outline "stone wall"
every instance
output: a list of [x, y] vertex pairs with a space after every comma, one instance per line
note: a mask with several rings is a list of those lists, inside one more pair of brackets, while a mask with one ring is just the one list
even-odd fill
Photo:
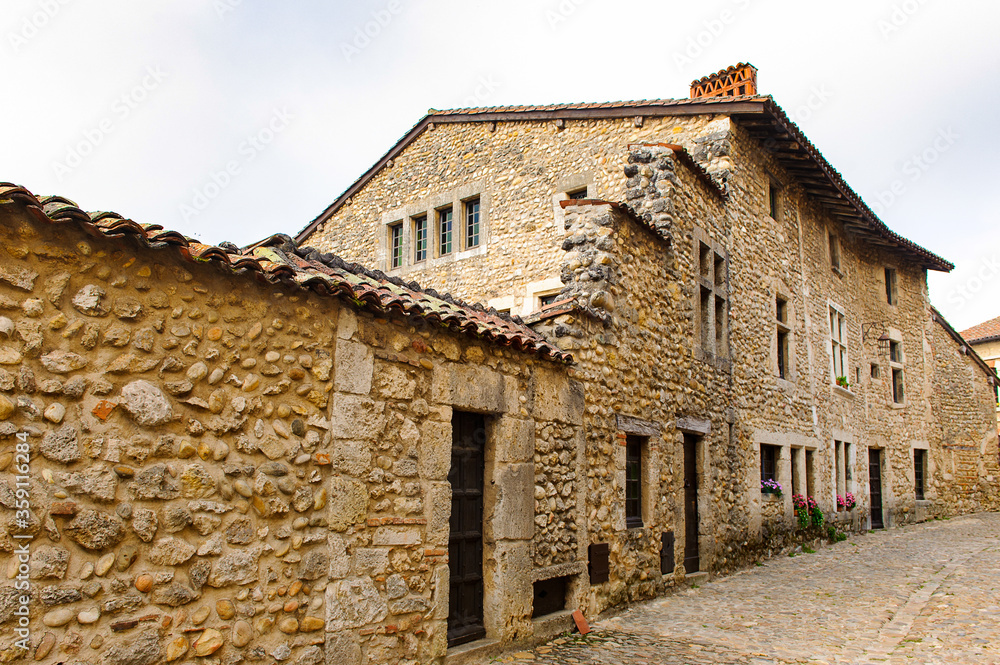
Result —
[[[934, 342], [924, 268], [890, 247], [876, 245], [846, 229], [735, 120], [722, 116], [631, 119], [569, 121], [448, 124], [421, 135], [308, 242], [377, 262], [383, 211], [476, 181], [489, 196], [491, 245], [473, 260], [452, 262], [446, 274], [433, 265], [407, 268], [406, 277], [436, 287], [454, 288], [475, 300], [527, 296], [531, 284], [559, 278], [571, 311], [544, 317], [534, 326], [573, 354], [585, 388], [586, 532], [590, 543], [610, 544], [610, 581], [590, 588], [586, 609], [593, 613], [622, 602], [655, 595], [690, 572], [684, 563], [684, 440], [695, 441], [700, 569], [725, 573], [815, 534], [797, 534], [791, 499], [794, 490], [813, 495], [836, 528], [855, 530], [870, 528], [869, 451], [876, 450], [882, 465], [883, 519], [887, 526], [992, 504], [996, 496], [993, 443], [983, 437], [962, 463], [976, 466], [977, 488], [943, 491], [942, 412], [965, 404], [964, 430], [979, 433], [985, 386], [978, 385], [941, 401], [942, 386], [977, 379], [963, 369], [955, 347]], [[625, 444], [628, 433], [643, 436], [643, 527], [627, 529], [624, 512]], [[830, 306], [845, 314], [848, 388], [836, 386], [831, 367]], [[778, 447], [777, 475], [786, 492], [778, 498], [760, 492], [761, 445]], [[915, 502], [913, 470], [914, 449], [929, 449], [932, 469], [927, 502]], [[786, 377], [777, 376], [777, 298], [786, 302], [789, 355]], [[589, 183], [588, 196], [620, 203], [562, 206], [565, 182]], [[548, 513], [552, 481], [536, 468], [536, 520]], [[729, 193], [725, 200], [670, 145], [679, 144]], [[675, 534], [674, 562], [661, 575], [660, 535]], [[892, 367], [903, 369], [906, 400], [896, 405], [892, 396]], [[702, 288], [724, 300], [721, 310], [704, 315], [699, 310]], [[899, 344], [901, 362], [895, 365], [877, 339], [884, 333]], [[883, 270], [896, 270], [896, 303], [887, 302]], [[701, 274], [702, 247], [719, 258], [719, 271]], [[851, 491], [859, 500], [853, 511], [837, 511], [836, 497]], [[840, 266], [831, 264], [829, 233], [834, 233], [840, 252]], [[777, 216], [770, 215], [768, 188], [778, 193]], [[837, 441], [846, 454], [838, 487]], [[715, 340], [715, 320], [723, 320], [721, 339]]]
[[[0, 553], [0, 657], [5, 662], [141, 664], [166, 662], [394, 664], [439, 662], [446, 649], [452, 417], [456, 409], [488, 414], [486, 508], [489, 521], [486, 594], [487, 634], [503, 641], [531, 633], [531, 567], [507, 567], [510, 553], [529, 561], [533, 545], [532, 482], [536, 432], [544, 450], [562, 448], [578, 434], [582, 401], [564, 369], [529, 355], [444, 331], [419, 320], [360, 312], [338, 299], [185, 260], [172, 247], [157, 249], [84, 231], [74, 223], [51, 224], [10, 205], [0, 209]], [[578, 514], [567, 508], [539, 540], [554, 552], [552, 561], [567, 561]], [[551, 467], [561, 492], [572, 486], [574, 467], [559, 455]], [[20, 598], [28, 593], [28, 649], [16, 646]], [[18, 488], [29, 490], [30, 517], [18, 523]], [[30, 564], [17, 554], [26, 543]], [[23, 571], [31, 591], [19, 590]]]
[[[690, 149], [704, 151], [692, 138], [711, 133], [721, 121], [703, 117], [649, 118], [638, 128], [632, 118], [609, 121], [574, 121], [565, 123], [527, 122], [500, 123], [491, 131], [489, 123], [441, 124], [422, 134], [325, 223], [308, 237], [304, 243], [395, 274], [475, 301], [513, 308], [511, 313], [525, 313], [533, 308], [527, 293], [531, 285], [559, 275], [562, 260], [557, 249], [564, 239], [558, 202], [580, 186], [588, 186], [588, 197], [617, 201], [625, 200], [625, 184], [620, 175], [625, 164], [625, 147], [631, 142], [669, 138], [690, 143]], [[454, 260], [438, 261], [433, 251], [427, 262], [412, 266], [413, 254], [408, 252], [405, 268], [391, 272], [387, 263], [385, 224], [403, 220], [406, 230], [411, 214], [427, 213], [432, 227], [435, 208], [476, 195], [481, 195], [485, 252], [454, 253]], [[459, 228], [459, 211], [455, 210], [455, 225]]]
[[929, 507], [916, 501], [913, 510], [918, 514], [948, 515], [999, 509], [1000, 501], [995, 490], [1000, 478], [1000, 455], [997, 432], [989, 423], [996, 410], [996, 393], [986, 380], [986, 373], [948, 332], [943, 322], [937, 320], [928, 324], [929, 353], [933, 356], [934, 383], [937, 388], [931, 396], [932, 409], [939, 427], [928, 460]]

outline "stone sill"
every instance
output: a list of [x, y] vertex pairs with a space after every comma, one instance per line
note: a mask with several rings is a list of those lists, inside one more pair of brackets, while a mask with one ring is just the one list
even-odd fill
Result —
[[843, 388], [835, 384], [832, 385], [833, 393], [852, 400], [856, 397], [856, 394], [848, 389]]
[[787, 391], [792, 391], [797, 389], [798, 385], [795, 381], [787, 379], [783, 379], [779, 377], [775, 377], [775, 382], [778, 388]]
[[770, 502], [783, 502], [784, 498], [784, 495], [779, 496], [775, 494], [771, 493], [767, 493], [761, 492], [762, 500]]
[[907, 406], [906, 402], [902, 403], [898, 403], [892, 402], [894, 403], [890, 403], [890, 408], [897, 410], [905, 409]]

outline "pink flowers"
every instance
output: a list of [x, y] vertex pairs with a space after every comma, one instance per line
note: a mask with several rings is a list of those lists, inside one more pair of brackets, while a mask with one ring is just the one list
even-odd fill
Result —
[[844, 496], [837, 495], [837, 503], [838, 509], [851, 510], [856, 506], [857, 502], [855, 497], [852, 493], [848, 493]]

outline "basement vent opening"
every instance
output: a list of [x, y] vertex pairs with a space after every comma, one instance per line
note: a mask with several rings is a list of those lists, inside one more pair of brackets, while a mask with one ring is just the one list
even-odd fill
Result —
[[534, 582], [533, 587], [533, 607], [532, 618], [537, 618], [564, 610], [566, 606], [567, 591], [570, 577], [558, 577]]

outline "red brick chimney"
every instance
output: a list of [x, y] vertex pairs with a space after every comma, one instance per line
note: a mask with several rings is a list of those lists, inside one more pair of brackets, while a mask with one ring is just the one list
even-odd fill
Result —
[[691, 82], [690, 97], [693, 99], [726, 96], [757, 95], [757, 69], [749, 63], [740, 63], [713, 74]]

